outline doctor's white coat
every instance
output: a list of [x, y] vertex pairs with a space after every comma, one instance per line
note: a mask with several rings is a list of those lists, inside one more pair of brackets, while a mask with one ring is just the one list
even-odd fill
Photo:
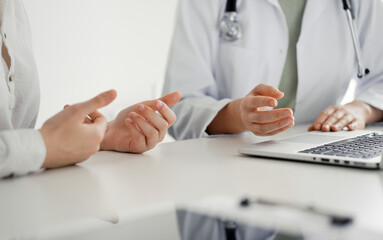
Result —
[[[277, 0], [246, 0], [238, 1], [238, 19], [243, 28], [243, 37], [235, 42], [226, 42], [220, 39], [219, 26], [227, 0], [180, 0], [172, 46], [170, 51], [164, 89], [164, 93], [180, 91], [184, 97], [173, 109], [179, 118], [169, 133], [177, 139], [186, 139], [207, 136], [205, 130], [220, 110], [231, 101], [246, 96], [253, 88], [262, 83], [278, 87], [284, 67], [288, 45], [288, 30], [283, 13]], [[328, 106], [340, 103], [352, 78], [356, 79], [357, 67], [350, 30], [341, 0], [308, 0], [303, 18], [300, 38], [297, 45], [298, 85], [295, 112], [296, 123], [308, 123], [314, 121], [321, 112]], [[356, 99], [383, 110], [383, 0], [353, 0], [357, 28], [361, 44], [363, 63], [372, 71], [366, 78], [357, 80]]]

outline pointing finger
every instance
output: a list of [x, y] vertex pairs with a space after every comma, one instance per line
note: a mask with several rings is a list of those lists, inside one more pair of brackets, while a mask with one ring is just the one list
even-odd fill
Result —
[[102, 93], [95, 97], [85, 102], [79, 103], [72, 106], [74, 111], [78, 114], [82, 115], [86, 115], [93, 112], [98, 109], [103, 107], [109, 104], [115, 99], [117, 94], [115, 90], [109, 90], [109, 91]]

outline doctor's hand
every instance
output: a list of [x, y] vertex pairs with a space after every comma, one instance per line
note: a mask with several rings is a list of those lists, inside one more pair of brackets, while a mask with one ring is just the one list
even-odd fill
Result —
[[277, 100], [283, 98], [284, 94], [274, 87], [263, 84], [261, 84], [256, 87], [244, 98], [232, 101], [223, 109], [219, 112], [213, 122], [208, 126], [207, 131], [208, 134], [233, 134], [250, 131], [259, 136], [269, 136], [278, 134], [294, 126], [294, 119], [292, 110], [287, 108], [271, 110], [265, 110], [265, 107], [276, 107], [278, 103]]
[[171, 106], [177, 103], [181, 97], [180, 93], [176, 92], [164, 96], [156, 100], [142, 102], [122, 110], [114, 120], [108, 123], [104, 140], [101, 145], [101, 150], [109, 150], [123, 152], [138, 153], [142, 153], [153, 148], [164, 139], [168, 129], [176, 120], [176, 116], [172, 110], [167, 106]]
[[72, 105], [67, 107], [62, 111], [46, 121], [40, 130], [39, 130], [43, 138], [47, 151], [45, 160], [41, 168], [56, 168], [75, 164], [84, 161], [99, 150], [101, 142], [103, 138], [107, 124], [105, 117], [96, 110], [111, 103], [116, 98], [116, 93], [114, 90], [110, 90], [101, 94], [90, 100], [85, 102]]
[[293, 113], [291, 109], [262, 110], [266, 107], [276, 107], [278, 103], [277, 100], [283, 98], [284, 94], [274, 87], [262, 84], [261, 84], [256, 87], [241, 101], [240, 114], [244, 127], [248, 130], [259, 136], [269, 136], [278, 134], [294, 126], [294, 120]]
[[366, 124], [371, 123], [377, 121], [381, 121], [383, 117], [382, 111], [375, 108], [365, 103], [357, 101], [355, 101], [343, 106], [331, 106], [327, 108], [321, 113], [313, 124], [308, 130], [311, 131], [322, 131], [326, 132], [333, 131], [338, 131], [342, 130], [346, 127], [351, 131], [356, 130], [360, 130], [365, 128]]

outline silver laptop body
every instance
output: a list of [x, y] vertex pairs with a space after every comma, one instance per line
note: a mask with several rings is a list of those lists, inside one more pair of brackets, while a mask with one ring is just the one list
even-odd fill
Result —
[[383, 164], [383, 132], [361, 131], [342, 131], [329, 133], [319, 132], [310, 132], [278, 140], [266, 141], [238, 148], [239, 153], [252, 156], [292, 160], [344, 166], [374, 169], [381, 169]]

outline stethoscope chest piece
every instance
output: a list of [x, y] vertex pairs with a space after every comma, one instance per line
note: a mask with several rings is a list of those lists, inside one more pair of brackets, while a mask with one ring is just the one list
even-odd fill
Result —
[[220, 29], [221, 39], [231, 42], [240, 39], [242, 35], [242, 30], [240, 25], [237, 19], [237, 12], [225, 12], [221, 22], [220, 25]]

